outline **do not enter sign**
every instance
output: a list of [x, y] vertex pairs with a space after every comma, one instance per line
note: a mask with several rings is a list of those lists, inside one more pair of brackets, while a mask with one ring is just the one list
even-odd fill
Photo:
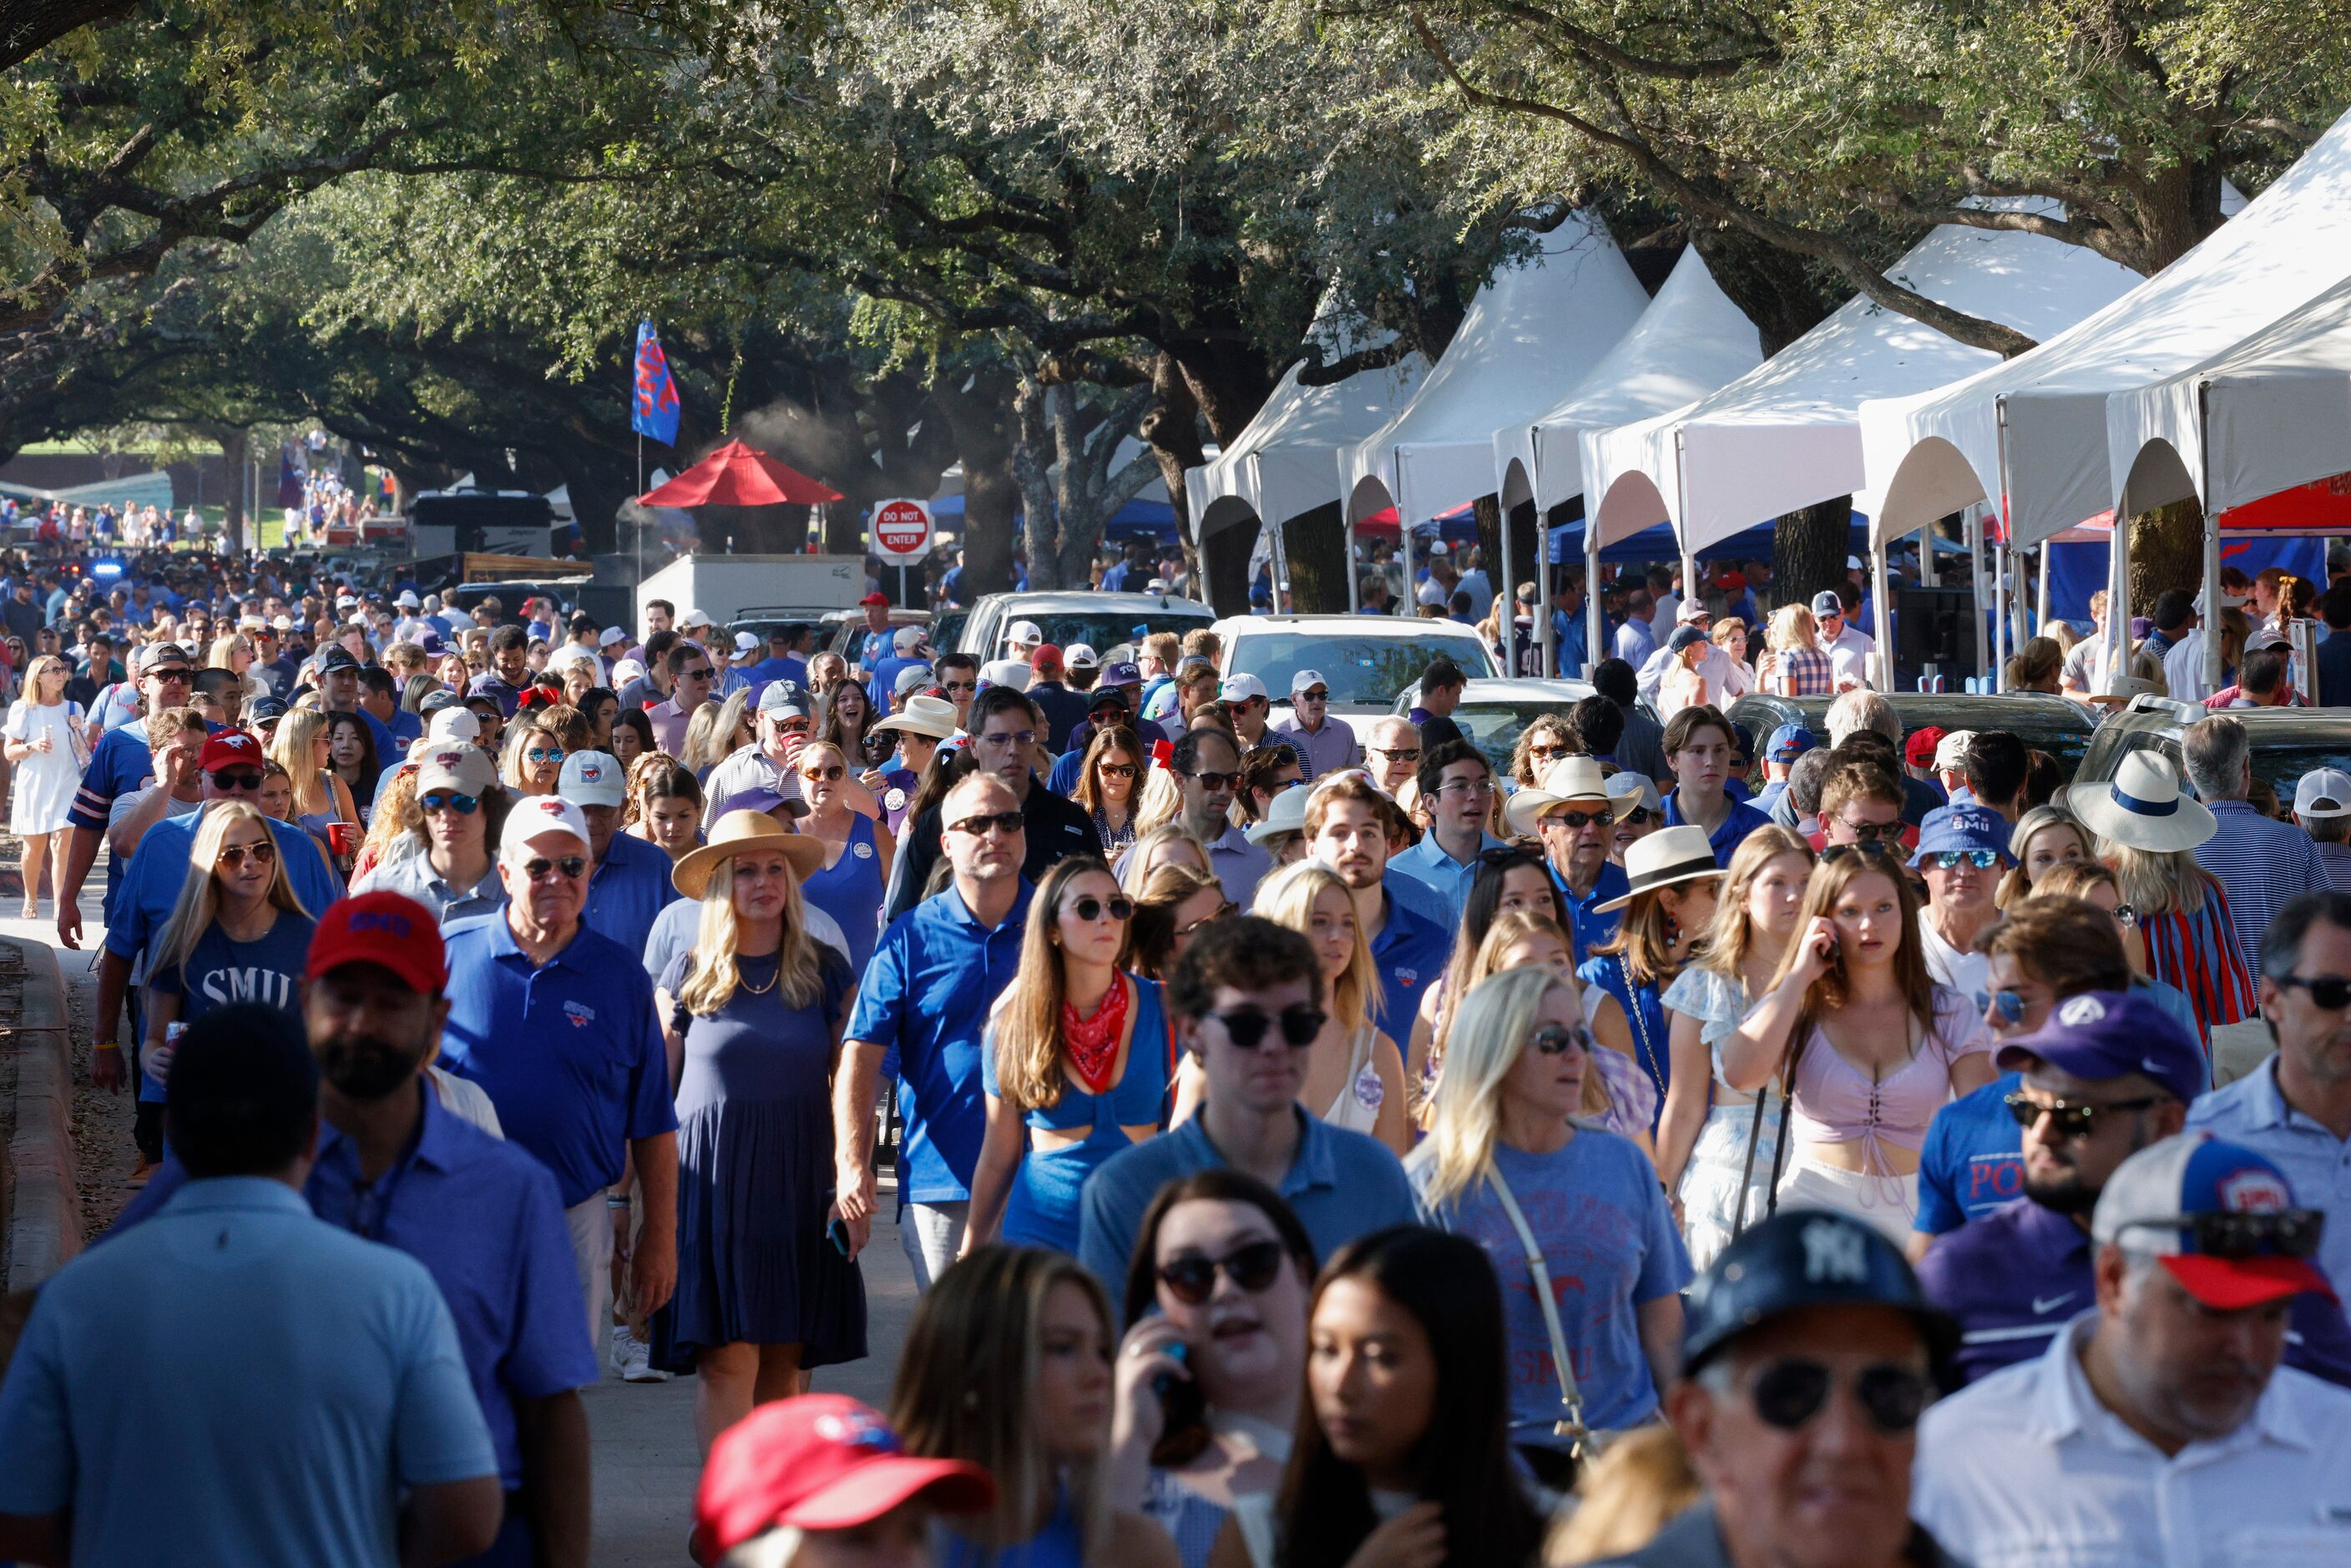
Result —
[[924, 502], [911, 499], [899, 499], [882, 502], [874, 510], [872, 528], [877, 554], [894, 559], [912, 559], [925, 554], [930, 546], [933, 524], [929, 507]]

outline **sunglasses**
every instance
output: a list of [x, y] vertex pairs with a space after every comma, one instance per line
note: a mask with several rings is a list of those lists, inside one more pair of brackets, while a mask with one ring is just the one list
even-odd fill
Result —
[[845, 767], [836, 764], [805, 768], [800, 770], [802, 779], [811, 781], [838, 781], [845, 777]]
[[1541, 744], [1529, 747], [1528, 757], [1532, 761], [1548, 761], [1556, 760], [1575, 754], [1573, 747], [1564, 744]]
[[2326, 1217], [2325, 1211], [2299, 1208], [2260, 1213], [2207, 1212], [2168, 1218], [2134, 1222], [2125, 1228], [2154, 1228], [2188, 1232], [2197, 1253], [2231, 1259], [2273, 1256], [2308, 1258], [2316, 1254], [2324, 1237]]
[[524, 862], [522, 867], [528, 880], [535, 883], [546, 879], [550, 872], [559, 872], [566, 881], [578, 881], [585, 873], [589, 862], [584, 856], [567, 856], [552, 861], [543, 858], [533, 858]]
[[1137, 770], [1134, 765], [1121, 763], [1098, 763], [1096, 771], [1101, 775], [1109, 778], [1130, 779], [1135, 776]]
[[[1752, 1379], [1750, 1393], [1755, 1413], [1765, 1424], [1783, 1431], [1798, 1431], [1820, 1415], [1838, 1380], [1831, 1368], [1813, 1361], [1793, 1357], [1765, 1367]], [[1849, 1388], [1875, 1427], [1883, 1434], [1900, 1435], [1913, 1430], [1932, 1396], [1929, 1383], [1922, 1374], [1900, 1365], [1880, 1364], [1865, 1367], [1850, 1380]]]
[[1033, 730], [1004, 734], [985, 734], [977, 737], [978, 744], [998, 750], [1009, 748], [1025, 748], [1034, 744], [1036, 737]]
[[560, 747], [550, 748], [538, 747], [531, 747], [526, 751], [527, 759], [533, 763], [550, 762], [559, 762], [564, 758], [565, 753]]
[[1187, 776], [1198, 782], [1206, 791], [1212, 793], [1238, 789], [1243, 775], [1238, 771], [1229, 772], [1200, 771]]
[[218, 852], [215, 865], [232, 870], [241, 867], [249, 857], [256, 866], [264, 866], [273, 863], [277, 858], [274, 842], [264, 841], [249, 846], [224, 846]]
[[450, 792], [434, 792], [418, 796], [420, 809], [428, 813], [447, 810], [462, 815], [473, 815], [479, 806], [479, 798], [472, 795]]
[[2020, 1127], [2030, 1131], [2044, 1115], [2050, 1119], [2053, 1131], [2063, 1138], [2078, 1139], [2090, 1135], [2099, 1117], [2105, 1114], [2141, 1112], [2164, 1103], [2163, 1096], [2150, 1096], [2104, 1104], [2072, 1103], [2062, 1100], [2047, 1103], [2037, 1102], [2020, 1092], [2004, 1097], [2002, 1102]]
[[976, 693], [977, 688], [977, 682], [943, 682], [942, 689], [949, 694], [961, 693]]
[[1217, 1275], [1221, 1272], [1239, 1289], [1251, 1293], [1262, 1292], [1277, 1280], [1285, 1253], [1280, 1243], [1271, 1239], [1247, 1242], [1221, 1259], [1210, 1259], [1202, 1254], [1184, 1253], [1157, 1270], [1157, 1279], [1178, 1301], [1196, 1306], [1205, 1303], [1213, 1292]]
[[1841, 818], [1838, 824], [1853, 835], [1858, 843], [1891, 843], [1898, 841], [1905, 825], [1899, 819], [1890, 823], [1858, 822]]
[[1991, 993], [1990, 999], [1991, 1007], [2004, 1023], [2013, 1028], [2022, 1022], [2025, 1006], [2023, 998], [2016, 991], [2004, 989]]
[[1239, 906], [1234, 901], [1227, 900], [1213, 914], [1178, 928], [1175, 935], [1180, 938], [1189, 938], [1203, 926], [1215, 920], [1228, 917], [1238, 912]]
[[1663, 811], [1637, 806], [1623, 819], [1620, 825], [1640, 827], [1662, 821]]
[[780, 721], [776, 726], [778, 734], [789, 736], [805, 736], [810, 733], [810, 722], [805, 719]]
[[1529, 1045], [1545, 1056], [1558, 1056], [1571, 1050], [1589, 1051], [1593, 1042], [1589, 1031], [1582, 1027], [1552, 1024], [1545, 1026], [1534, 1031], [1529, 1038]]
[[715, 679], [715, 672], [710, 669], [684, 671], [680, 678], [699, 682]]
[[1327, 700], [1329, 694], [1326, 688], [1312, 688], [1293, 695], [1293, 702], [1300, 701], [1321, 702]]
[[1596, 812], [1565, 811], [1548, 813], [1540, 821], [1554, 823], [1572, 832], [1579, 831], [1590, 826], [1609, 824], [1614, 813], [1605, 810]]
[[1372, 752], [1398, 760], [1416, 761], [1423, 754], [1418, 747], [1395, 749], [1376, 747], [1367, 748]]
[[949, 830], [977, 838], [983, 837], [992, 829], [1007, 836], [1021, 833], [1025, 829], [1025, 819], [1022, 812], [1016, 810], [998, 813], [976, 815], [948, 825]]
[[258, 769], [241, 769], [214, 771], [209, 777], [215, 788], [223, 790], [238, 792], [260, 789], [265, 775]]
[[1256, 1050], [1278, 1023], [1282, 1040], [1291, 1049], [1303, 1049], [1313, 1044], [1328, 1019], [1326, 1012], [1303, 1004], [1285, 1009], [1276, 1017], [1255, 1009], [1241, 1009], [1229, 1012], [1206, 1014], [1218, 1019], [1234, 1046], [1245, 1050]]
[[1934, 852], [1924, 855], [1921, 862], [1923, 869], [1937, 869], [1948, 872], [1967, 865], [1978, 870], [1990, 870], [1998, 864], [2001, 857], [1999, 852], [1991, 850]]
[[1116, 895], [1105, 902], [1092, 895], [1085, 895], [1074, 900], [1066, 912], [1083, 923], [1092, 923], [1101, 919], [1106, 912], [1112, 920], [1122, 923], [1128, 921], [1134, 913], [1134, 904], [1123, 895]]
[[2322, 1010], [2340, 1011], [2351, 1006], [2351, 979], [2335, 977], [2307, 977], [2291, 974], [2275, 978], [2274, 984], [2285, 988], [2300, 988], [2307, 991], [2314, 1005]]

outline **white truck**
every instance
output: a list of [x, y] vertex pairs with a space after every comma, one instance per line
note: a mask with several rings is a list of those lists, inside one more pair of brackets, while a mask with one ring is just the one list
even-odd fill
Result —
[[646, 603], [656, 599], [670, 602], [681, 619], [691, 610], [701, 609], [716, 625], [725, 626], [751, 609], [801, 612], [812, 622], [825, 611], [853, 608], [865, 591], [863, 558], [845, 555], [770, 554], [692, 554], [677, 559], [643, 579], [635, 591], [637, 626], [643, 629]]

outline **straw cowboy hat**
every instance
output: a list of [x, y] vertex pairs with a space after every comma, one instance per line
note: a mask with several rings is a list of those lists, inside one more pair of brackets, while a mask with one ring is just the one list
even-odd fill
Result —
[[1668, 885], [1723, 874], [1704, 829], [1686, 823], [1663, 829], [1635, 841], [1625, 850], [1625, 863], [1630, 884], [1626, 894], [1594, 906], [1594, 913], [1606, 913], [1625, 907], [1636, 895]]
[[953, 703], [946, 699], [924, 695], [915, 695], [908, 698], [903, 710], [871, 726], [868, 733], [899, 731], [945, 741], [953, 736], [959, 727], [956, 710]]
[[1505, 807], [1505, 820], [1512, 832], [1527, 838], [1537, 836], [1540, 818], [1554, 805], [1582, 800], [1606, 804], [1613, 821], [1620, 821], [1640, 803], [1638, 798], [1613, 799], [1597, 760], [1588, 756], [1570, 756], [1555, 761], [1538, 787], [1522, 788], [1510, 796]]
[[2064, 793], [2064, 803], [2077, 818], [2103, 838], [2139, 850], [2164, 852], [2191, 850], [2215, 835], [2218, 821], [2207, 806], [2181, 793], [2177, 768], [2166, 755], [2149, 749], [2126, 752], [2110, 780], [2075, 784]]
[[701, 899], [718, 863], [747, 850], [774, 851], [784, 854], [796, 881], [802, 881], [824, 865], [824, 845], [820, 840], [789, 832], [765, 812], [737, 809], [723, 815], [710, 832], [708, 841], [679, 860], [673, 869], [673, 884], [685, 898]]

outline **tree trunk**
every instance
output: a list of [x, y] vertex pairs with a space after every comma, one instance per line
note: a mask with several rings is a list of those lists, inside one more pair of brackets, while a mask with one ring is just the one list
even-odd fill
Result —
[[932, 390], [953, 430], [965, 471], [964, 593], [967, 601], [984, 593], [1009, 591], [1013, 582], [1012, 547], [1020, 496], [1011, 469], [1016, 434], [1012, 400], [1016, 378], [1008, 369], [995, 366], [969, 375], [956, 371]]
[[1845, 561], [1850, 553], [1851, 497], [1847, 495], [1782, 516], [1775, 530], [1772, 593], [1775, 603], [1805, 603], [1818, 591], [1845, 582]]
[[1179, 547], [1187, 570], [1196, 582], [1204, 580], [1185, 481], [1186, 469], [1205, 465], [1207, 459], [1199, 434], [1201, 413], [1192, 384], [1170, 355], [1163, 352], [1154, 361], [1154, 386], [1156, 401], [1139, 425], [1138, 435], [1151, 448], [1174, 511]]
[[[866, 554], [862, 510], [852, 498], [826, 503], [822, 507], [821, 538], [824, 553], [854, 556]], [[798, 542], [788, 549], [804, 549], [810, 528], [810, 507], [791, 507], [797, 515], [797, 526], [789, 529], [785, 537], [797, 538]]]
[[1229, 524], [1212, 538], [1198, 554], [1198, 571], [1205, 586], [1195, 593], [1222, 617], [1249, 613], [1249, 562], [1262, 530], [1257, 522]]
[[1343, 613], [1349, 609], [1348, 560], [1343, 514], [1340, 503], [1332, 502], [1290, 519], [1283, 534], [1294, 595], [1293, 610], [1301, 613]]
[[2202, 513], [2193, 497], [2130, 518], [2128, 579], [2129, 614], [2150, 614], [2157, 595], [2175, 588], [2193, 593], [2202, 585]]
[[1033, 591], [1062, 589], [1061, 555], [1057, 537], [1058, 511], [1050, 473], [1054, 459], [1050, 403], [1058, 389], [1042, 384], [1033, 377], [1023, 377], [1013, 400], [1018, 434], [1011, 456], [1011, 470], [1022, 500], [1029, 587]]
[[250, 432], [241, 428], [218, 430], [211, 433], [222, 449], [224, 465], [232, 476], [225, 506], [225, 534], [231, 554], [241, 554], [247, 549], [247, 519], [245, 505], [245, 471], [250, 448]]

